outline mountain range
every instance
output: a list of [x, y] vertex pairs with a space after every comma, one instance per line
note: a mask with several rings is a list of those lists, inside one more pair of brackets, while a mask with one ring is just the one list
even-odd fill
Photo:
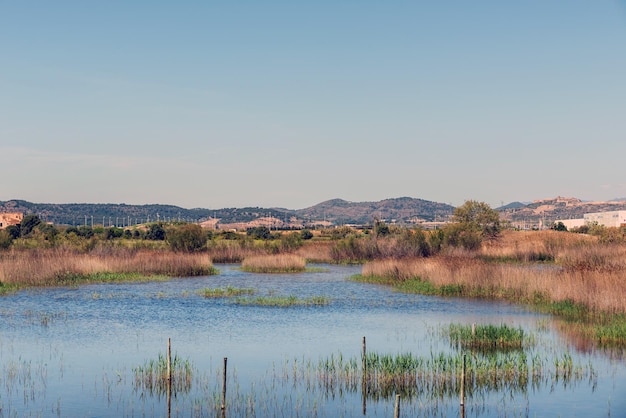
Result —
[[[154, 221], [176, 221], [199, 222], [222, 228], [267, 225], [278, 227], [306, 227], [318, 225], [326, 226], [351, 224], [370, 225], [376, 220], [404, 225], [444, 222], [450, 219], [455, 208], [448, 204], [407, 197], [401, 197], [369, 202], [351, 202], [340, 199], [332, 199], [304, 209], [266, 208], [255, 207], [212, 209], [197, 208], [187, 209], [172, 205], [151, 204], [147, 205], [70, 203], [66, 204], [34, 203], [22, 200], [0, 201], [0, 212], [19, 212], [36, 214], [46, 221], [60, 225], [90, 225], [125, 226]], [[556, 197], [558, 198], [536, 200], [530, 203], [514, 202], [497, 208], [503, 220], [521, 228], [543, 228], [560, 219], [582, 218], [585, 213], [619, 210], [626, 210], [626, 198], [605, 202], [591, 202], [573, 198]]]

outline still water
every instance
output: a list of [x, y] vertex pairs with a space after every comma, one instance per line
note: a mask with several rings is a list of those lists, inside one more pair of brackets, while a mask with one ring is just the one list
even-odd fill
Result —
[[[550, 318], [511, 304], [402, 294], [383, 286], [360, 284], [346, 279], [360, 272], [360, 267], [316, 265], [314, 271], [296, 274], [267, 275], [241, 272], [237, 265], [221, 265], [218, 276], [175, 279], [165, 282], [91, 285], [73, 288], [27, 290], [0, 298], [0, 417], [119, 417], [216, 416], [220, 410], [224, 357], [228, 358], [226, 410], [222, 413], [227, 417], [321, 416], [393, 416], [395, 396], [370, 398], [340, 385], [329, 388], [314, 379], [301, 378], [324, 358], [360, 358], [364, 336], [368, 351], [390, 354], [407, 353], [427, 357], [435, 353], [450, 353], [453, 349], [439, 331], [452, 323], [522, 326], [537, 342], [527, 355], [549, 358], [571, 355], [574, 363], [592, 371], [570, 380], [549, 378], [539, 384], [475, 393], [466, 400], [465, 417], [626, 417], [626, 361], [620, 356], [604, 352], [582, 353], [552, 329]], [[135, 370], [166, 352], [169, 337], [172, 353], [193, 366], [191, 386], [169, 398], [162, 392], [146, 390], [135, 382]], [[237, 305], [232, 298], [210, 299], [198, 295], [198, 289], [223, 287], [254, 288], [257, 295], [294, 295], [302, 298], [321, 296], [331, 298], [327, 306], [277, 308]], [[416, 395], [400, 399], [400, 416], [460, 416], [459, 398]]]

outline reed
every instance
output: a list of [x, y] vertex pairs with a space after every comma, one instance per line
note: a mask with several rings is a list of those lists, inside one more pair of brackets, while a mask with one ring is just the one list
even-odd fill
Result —
[[193, 367], [189, 360], [184, 360], [176, 355], [172, 358], [171, 365], [171, 382], [169, 381], [167, 357], [159, 352], [158, 358], [147, 361], [144, 365], [133, 368], [135, 389], [147, 390], [151, 395], [155, 393], [161, 396], [166, 394], [171, 383], [171, 389], [173, 394], [182, 393], [187, 393], [191, 389], [193, 378]]
[[[358, 280], [392, 284], [397, 290], [431, 295], [497, 299], [502, 299], [518, 303], [530, 304], [543, 311], [586, 324], [584, 334], [602, 344], [626, 344], [626, 283], [623, 279], [626, 270], [623, 266], [624, 248], [620, 247], [608, 250], [603, 246], [588, 248], [566, 248], [556, 255], [556, 262], [561, 264], [546, 265], [542, 264], [499, 263], [489, 262], [477, 257], [461, 256], [441, 256], [408, 260], [390, 260], [374, 261], [363, 266], [362, 273]], [[589, 254], [596, 254], [595, 259]]]
[[12, 250], [2, 253], [2, 261], [0, 265], [0, 282], [5, 286], [51, 286], [77, 284], [87, 281], [107, 281], [156, 279], [160, 276], [175, 277], [183, 277], [216, 274], [217, 272], [207, 254], [183, 254], [166, 251], [137, 250], [120, 247], [102, 247], [86, 253], [64, 248], [24, 250]]
[[450, 324], [443, 334], [450, 340], [451, 345], [460, 349], [466, 349], [486, 351], [495, 350], [521, 349], [530, 345], [531, 341], [528, 336], [521, 327], [514, 328], [504, 324], [498, 326], [490, 324], [480, 325]]
[[279, 254], [275, 255], [269, 255], [248, 257], [242, 261], [242, 270], [249, 272], [262, 273], [292, 273], [305, 271], [306, 267], [306, 261], [303, 257], [293, 254]]
[[226, 298], [247, 295], [253, 295], [255, 292], [255, 290], [251, 288], [237, 288], [229, 286], [225, 288], [207, 288], [199, 290], [197, 293], [207, 298]]
[[233, 301], [237, 304], [248, 306], [281, 307], [310, 306], [324, 306], [330, 304], [330, 298], [322, 296], [316, 296], [305, 298], [300, 298], [293, 295], [288, 296], [260, 296], [252, 298], [238, 298]]
[[[396, 354], [369, 352], [365, 355], [366, 373], [362, 374], [361, 361], [355, 357], [345, 359], [341, 354], [320, 359], [314, 373], [319, 385], [329, 392], [344, 391], [357, 392], [363, 390], [363, 381], [365, 381], [365, 392], [368, 398], [379, 399], [389, 399], [400, 393], [401, 397], [456, 398], [460, 392], [463, 366], [463, 354], [459, 352], [455, 353], [432, 353], [424, 356], [417, 356], [410, 353], [400, 353]], [[471, 397], [480, 397], [494, 391], [517, 392], [526, 393], [530, 383], [535, 389], [543, 385], [553, 387], [558, 383], [566, 385], [587, 379], [592, 381], [598, 377], [591, 364], [585, 365], [575, 363], [569, 352], [555, 357], [536, 355], [530, 359], [523, 350], [479, 352], [466, 356], [466, 394]], [[311, 371], [303, 370], [299, 375], [310, 378]]]

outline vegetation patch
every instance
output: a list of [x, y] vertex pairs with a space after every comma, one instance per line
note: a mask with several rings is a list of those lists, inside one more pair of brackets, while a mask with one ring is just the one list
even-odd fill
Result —
[[251, 288], [237, 288], [229, 286], [225, 288], [209, 288], [201, 289], [196, 292], [206, 298], [225, 298], [241, 296], [246, 295], [253, 295], [255, 292], [255, 290]]
[[247, 306], [281, 307], [312, 306], [324, 306], [330, 304], [330, 298], [322, 296], [315, 296], [307, 298], [299, 298], [293, 295], [288, 296], [260, 296], [252, 298], [237, 298], [233, 301], [237, 304]]
[[452, 346], [462, 349], [480, 350], [484, 351], [493, 350], [521, 349], [531, 344], [531, 340], [521, 327], [514, 328], [504, 324], [498, 326], [489, 324], [483, 325], [470, 325], [450, 324], [448, 328], [444, 330], [445, 336], [449, 339]]
[[173, 394], [182, 393], [187, 393], [191, 388], [193, 377], [193, 369], [189, 360], [184, 360], [175, 355], [171, 360], [170, 370], [171, 376], [171, 381], [168, 371], [167, 357], [160, 353], [157, 360], [148, 360], [144, 365], [133, 368], [134, 378], [134, 385], [136, 390], [143, 390], [152, 394], [165, 395], [169, 389]]

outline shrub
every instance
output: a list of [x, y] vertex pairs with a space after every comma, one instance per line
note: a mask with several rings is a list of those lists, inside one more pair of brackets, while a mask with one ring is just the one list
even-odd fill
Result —
[[207, 243], [207, 238], [201, 226], [194, 224], [188, 224], [180, 227], [176, 227], [169, 230], [167, 234], [167, 242], [174, 251], [193, 252], [202, 248]]

